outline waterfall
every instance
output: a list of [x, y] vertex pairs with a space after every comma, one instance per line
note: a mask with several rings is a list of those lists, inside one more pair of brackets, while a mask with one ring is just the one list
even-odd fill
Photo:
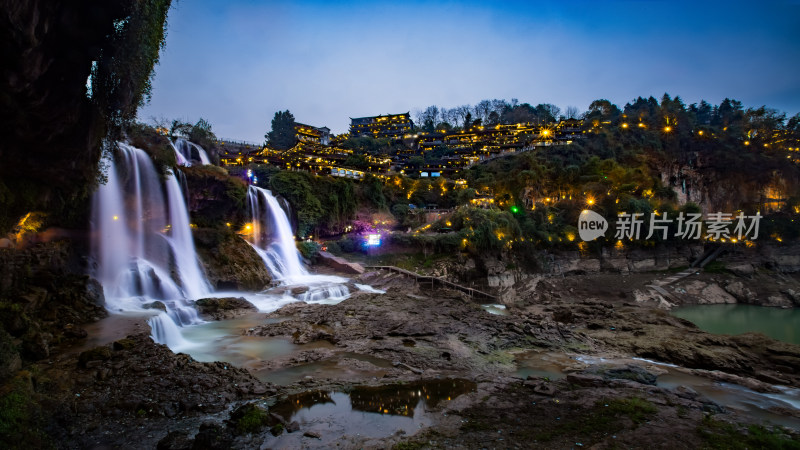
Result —
[[[270, 191], [256, 186], [250, 185], [248, 191], [248, 207], [251, 215], [252, 243], [272, 274], [279, 280], [284, 281], [295, 280], [309, 275], [308, 271], [302, 265], [298, 251], [296, 247], [291, 225], [286, 214]], [[274, 238], [270, 240], [269, 235], [270, 231], [274, 234]]]
[[202, 271], [196, 252], [192, 235], [186, 203], [182, 190], [174, 174], [170, 174], [166, 181], [166, 186], [169, 209], [170, 229], [170, 235], [168, 239], [171, 245], [174, 258], [174, 262], [185, 293], [188, 298], [197, 299], [211, 291], [211, 287]]
[[313, 275], [302, 264], [299, 253], [296, 247], [291, 225], [287, 215], [277, 199], [268, 190], [250, 185], [248, 191], [248, 210], [250, 214], [250, 243], [259, 255], [274, 278], [285, 286], [307, 286], [308, 290], [298, 295], [296, 299], [309, 303], [337, 303], [349, 297], [350, 293], [346, 283], [347, 279], [335, 276]]
[[168, 310], [149, 320], [154, 340], [174, 348], [186, 343], [176, 338], [172, 328], [201, 322], [189, 299], [194, 300], [211, 291], [210, 285], [201, 270], [193, 242], [186, 203], [180, 184], [174, 174], [168, 174], [163, 183], [150, 158], [144, 151], [124, 143], [119, 143], [117, 157], [110, 160], [106, 184], [100, 186], [93, 198], [92, 217], [92, 251], [96, 264], [94, 275], [103, 286], [107, 308], [112, 312], [143, 311], [148, 304], [160, 300]]
[[209, 165], [211, 163], [206, 151], [200, 146], [194, 143], [188, 141], [182, 138], [177, 138], [174, 143], [170, 142], [176, 155], [177, 164], [181, 166], [191, 166], [193, 161], [198, 162], [203, 165]]

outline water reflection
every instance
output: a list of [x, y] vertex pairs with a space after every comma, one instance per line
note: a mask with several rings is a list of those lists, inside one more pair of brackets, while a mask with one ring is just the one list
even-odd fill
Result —
[[[347, 393], [331, 391], [312, 391], [291, 395], [285, 400], [274, 406], [270, 410], [290, 420], [296, 416], [298, 412], [304, 409], [310, 409], [318, 405], [334, 404], [341, 414], [355, 411], [385, 415], [414, 417], [416, 409], [428, 407], [434, 408], [443, 401], [449, 401], [459, 396], [476, 390], [477, 384], [471, 381], [462, 379], [443, 379], [382, 386], [359, 386]], [[348, 400], [339, 405], [334, 398], [345, 396]]]

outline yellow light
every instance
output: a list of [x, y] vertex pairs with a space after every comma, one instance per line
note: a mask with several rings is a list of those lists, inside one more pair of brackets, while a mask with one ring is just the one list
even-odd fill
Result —
[[640, 123], [639, 122], [638, 127], [643, 128], [647, 127], [646, 126], [644, 123]]
[[703, 135], [703, 130], [700, 130], [698, 133], [699, 135]]
[[747, 146], [751, 145], [750, 144], [750, 142], [748, 141], [744, 141], [744, 145]]
[[629, 124], [628, 126], [628, 123], [622, 123], [622, 128], [628, 128]]
[[672, 127], [670, 126], [666, 126], [664, 129], [665, 132], [670, 132], [672, 131]]
[[114, 215], [113, 218], [114, 221], [116, 221], [120, 218], [116, 215]]
[[250, 230], [252, 229], [252, 225], [250, 224], [246, 224], [245, 229], [249, 231]]
[[232, 225], [230, 223], [226, 223], [226, 226], [229, 227]]
[[589, 206], [590, 204], [590, 206], [594, 204], [595, 200], [592, 198], [587, 198], [587, 201], [586, 201]]

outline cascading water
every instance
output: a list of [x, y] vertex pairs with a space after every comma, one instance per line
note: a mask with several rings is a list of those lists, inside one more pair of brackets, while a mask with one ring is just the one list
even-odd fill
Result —
[[210, 292], [211, 288], [200, 266], [195, 248], [185, 199], [183, 191], [174, 174], [170, 174], [166, 181], [166, 187], [169, 209], [170, 231], [168, 239], [171, 246], [175, 261], [175, 265], [185, 293], [188, 298], [197, 299]]
[[[296, 247], [291, 225], [286, 214], [280, 206], [277, 199], [266, 189], [250, 185], [248, 192], [248, 206], [251, 214], [252, 238], [251, 243], [259, 250], [263, 260], [274, 276], [280, 280], [289, 280], [309, 275], [308, 271], [303, 267]], [[271, 227], [275, 238], [271, 243], [267, 236]]]
[[192, 161], [196, 161], [203, 165], [207, 165], [211, 163], [206, 151], [201, 146], [178, 137], [175, 142], [171, 144], [175, 152], [178, 166], [192, 166]]
[[[165, 179], [167, 198], [165, 202], [161, 180], [150, 158], [143, 150], [120, 142], [118, 158], [110, 160], [107, 183], [100, 186], [93, 199], [93, 252], [96, 262], [95, 276], [103, 285], [107, 308], [113, 312], [141, 311], [154, 301], [162, 301], [167, 311], [149, 319], [154, 340], [175, 349], [187, 345], [177, 327], [202, 322], [190, 301], [210, 292], [210, 286], [200, 268], [191, 234], [187, 209], [180, 185], [172, 173]], [[170, 275], [174, 268], [175, 279]]]
[[350, 293], [345, 283], [346, 279], [341, 277], [310, 274], [301, 262], [299, 253], [296, 247], [291, 225], [286, 213], [271, 192], [265, 189], [251, 185], [248, 190], [248, 208], [251, 219], [251, 227], [250, 242], [276, 280], [285, 286], [306, 286], [309, 288], [297, 298], [308, 303], [335, 303], [346, 299]]

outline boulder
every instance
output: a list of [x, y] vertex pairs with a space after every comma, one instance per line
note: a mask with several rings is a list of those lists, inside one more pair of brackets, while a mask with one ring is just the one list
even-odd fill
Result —
[[225, 297], [223, 298], [206, 298], [197, 300], [195, 304], [200, 313], [211, 317], [217, 320], [232, 318], [250, 312], [257, 311], [256, 307], [244, 298], [240, 297]]
[[263, 261], [249, 243], [239, 236], [228, 230], [208, 229], [193, 229], [198, 255], [208, 279], [215, 288], [219, 290], [225, 289], [258, 291], [269, 287], [272, 279], [265, 266]]
[[755, 272], [753, 265], [749, 263], [740, 263], [738, 264], [732, 264], [726, 265], [726, 269], [738, 276], [744, 277], [748, 277], [752, 276]]

